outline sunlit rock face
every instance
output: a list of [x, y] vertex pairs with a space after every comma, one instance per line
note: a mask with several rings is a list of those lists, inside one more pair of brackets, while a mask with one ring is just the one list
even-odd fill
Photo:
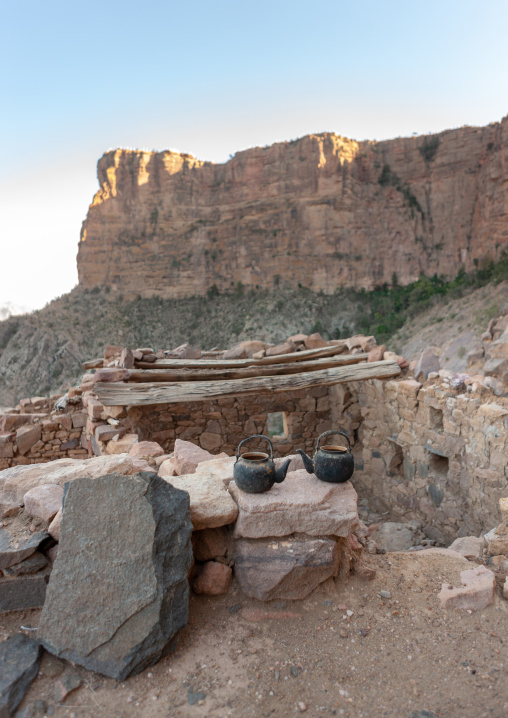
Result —
[[99, 188], [83, 224], [78, 256], [79, 281], [83, 287], [108, 286], [127, 297], [140, 294], [176, 297], [206, 293], [214, 284], [221, 292], [237, 284], [270, 288], [281, 284], [331, 293], [341, 286], [370, 287], [393, 280], [394, 271], [401, 285], [417, 279], [420, 274], [454, 276], [462, 265], [467, 271], [489, 259], [497, 259], [508, 244], [508, 118], [483, 128], [466, 127], [437, 134], [378, 142], [358, 142], [327, 133], [240, 152], [224, 165], [214, 165], [177, 152], [109, 151], [98, 163]]

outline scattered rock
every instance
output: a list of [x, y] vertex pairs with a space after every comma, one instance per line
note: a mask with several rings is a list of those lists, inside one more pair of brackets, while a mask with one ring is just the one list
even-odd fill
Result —
[[19, 563], [4, 569], [4, 575], [8, 577], [12, 577], [35, 573], [46, 567], [48, 563], [48, 559], [45, 555], [36, 550], [33, 554]]
[[42, 607], [44, 604], [49, 576], [49, 570], [44, 569], [34, 574], [22, 575], [10, 577], [5, 577], [0, 579], [0, 613], [38, 608]]
[[357, 494], [350, 482], [335, 484], [320, 481], [313, 475], [309, 475], [304, 469], [288, 473], [283, 483], [274, 485], [270, 491], [262, 494], [248, 494], [241, 491], [233, 481], [227, 486], [239, 507], [239, 513], [235, 528], [235, 537], [252, 538], [286, 536], [295, 532], [316, 536], [347, 536], [352, 533], [358, 521], [357, 506]]
[[191, 474], [195, 472], [197, 466], [204, 461], [209, 461], [215, 458], [212, 454], [198, 446], [190, 442], [176, 438], [174, 450], [174, 462], [178, 475]]
[[166, 479], [171, 479], [171, 477], [178, 475], [175, 459], [172, 457], [163, 461], [160, 465], [158, 470], [158, 474], [161, 478]]
[[338, 543], [331, 539], [320, 539], [300, 536], [286, 540], [266, 539], [257, 540], [241, 539], [235, 542], [235, 575], [242, 590], [247, 595], [260, 600], [287, 599], [295, 600], [304, 598], [318, 585], [338, 572], [340, 560], [340, 552]]
[[82, 681], [79, 675], [76, 673], [71, 672], [66, 674], [54, 684], [54, 696], [56, 701], [63, 702], [69, 694], [78, 688], [82, 685]]
[[193, 347], [189, 343], [185, 343], [175, 348], [169, 352], [169, 356], [175, 357], [183, 359], [197, 359], [201, 358], [201, 351]]
[[371, 363], [372, 362], [382, 361], [385, 353], [386, 349], [385, 345], [381, 345], [375, 347], [369, 351], [368, 355], [367, 362]]
[[25, 494], [23, 500], [26, 514], [33, 517], [39, 518], [45, 522], [50, 522], [61, 508], [63, 499], [64, 490], [60, 485], [54, 484], [47, 484], [34, 487]]
[[27, 558], [37, 550], [39, 546], [48, 536], [47, 531], [41, 531], [37, 532], [32, 535], [27, 534], [26, 537], [19, 539], [13, 535], [11, 527], [4, 528], [0, 528], [0, 569], [4, 569], [19, 563]]
[[391, 592], [386, 590], [380, 590], [379, 594], [381, 598], [390, 599], [391, 597]]
[[[113, 473], [94, 480], [82, 477], [66, 486], [58, 560], [54, 567], [47, 600], [40, 618], [38, 635], [49, 652], [121, 681], [155, 663], [175, 647], [177, 632], [187, 623], [188, 603], [188, 587], [187, 576], [192, 560], [190, 541], [191, 528], [188, 496], [172, 487], [154, 474], [144, 473], [127, 477]], [[95, 506], [92, 513], [85, 509], [90, 505]]]
[[213, 561], [208, 561], [203, 566], [193, 583], [193, 589], [197, 594], [216, 595], [222, 595], [227, 593], [231, 585], [232, 579], [232, 569], [224, 564]]
[[499, 555], [508, 555], [508, 523], [501, 523], [501, 524], [487, 533], [484, 537], [487, 547], [487, 552], [490, 556]]
[[129, 453], [132, 448], [138, 441], [138, 436], [135, 434], [126, 434], [116, 440], [112, 440], [107, 443], [106, 450], [107, 454], [118, 454]]
[[187, 700], [188, 705], [198, 705], [204, 702], [206, 698], [206, 694], [198, 691], [194, 692], [192, 687], [189, 687], [188, 691]]
[[9, 718], [21, 702], [38, 672], [42, 649], [38, 642], [28, 638], [22, 633], [12, 635], [0, 644], [0, 718]]
[[242, 341], [231, 348], [224, 353], [224, 359], [232, 359], [251, 358], [258, 352], [264, 350], [265, 344], [263, 341], [253, 340]]
[[455, 588], [448, 584], [442, 584], [442, 588], [439, 594], [442, 608], [450, 608], [474, 610], [479, 610], [484, 608], [494, 602], [495, 590], [496, 582], [494, 573], [481, 564], [475, 568], [463, 571], [460, 574], [463, 586], [460, 588]]
[[323, 339], [320, 333], [313, 333], [304, 339], [304, 344], [307, 349], [314, 349], [328, 347], [328, 343]]
[[441, 369], [439, 358], [434, 347], [427, 347], [422, 353], [414, 370], [414, 375], [417, 380], [423, 379], [424, 380], [428, 378], [429, 373], [433, 372], [437, 372]]
[[270, 347], [265, 350], [265, 355], [268, 357], [287, 354], [292, 353], [296, 350], [296, 346], [289, 342], [285, 342], [287, 343], [280, 344]]
[[455, 551], [468, 559], [481, 560], [483, 557], [483, 549], [485, 545], [485, 540], [483, 537], [479, 538], [471, 536], [457, 538], [448, 548]]

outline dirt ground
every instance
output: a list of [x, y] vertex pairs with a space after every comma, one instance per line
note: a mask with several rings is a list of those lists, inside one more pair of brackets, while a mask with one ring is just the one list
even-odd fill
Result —
[[[214, 598], [191, 595], [189, 623], [181, 635], [177, 651], [146, 671], [121, 684], [67, 663], [61, 676], [54, 675], [63, 667], [46, 653], [39, 672], [21, 706], [23, 716], [89, 717], [222, 718], [321, 716], [426, 718], [428, 710], [440, 718], [508, 717], [508, 602], [498, 595], [495, 604], [477, 612], [441, 609], [437, 595], [443, 582], [458, 584], [464, 561], [433, 551], [366, 556], [363, 565], [377, 569], [374, 580], [366, 581], [353, 574], [347, 583], [325, 582], [304, 601], [263, 603], [246, 598], [234, 586], [227, 596]], [[0, 615], [0, 640], [22, 626], [37, 626], [40, 611]], [[60, 704], [55, 698], [55, 683], [69, 673], [78, 674], [84, 682]], [[380, 596], [380, 591], [389, 592], [390, 598]]]

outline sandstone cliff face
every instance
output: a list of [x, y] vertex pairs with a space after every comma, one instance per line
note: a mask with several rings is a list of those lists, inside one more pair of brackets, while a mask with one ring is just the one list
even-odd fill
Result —
[[98, 163], [100, 186], [82, 228], [78, 257], [79, 282], [83, 287], [108, 286], [126, 296], [159, 294], [165, 298], [204, 294], [214, 283], [221, 291], [239, 283], [267, 288], [283, 284], [332, 293], [340, 286], [371, 287], [392, 280], [394, 271], [402, 285], [416, 280], [421, 273], [455, 276], [462, 265], [468, 270], [488, 259], [497, 259], [508, 246], [508, 118], [483, 128], [467, 127], [430, 136], [360, 143], [332, 134], [310, 135], [299, 140], [240, 152], [223, 165], [201, 162], [188, 155], [167, 151], [159, 153], [119, 150], [106, 153]]

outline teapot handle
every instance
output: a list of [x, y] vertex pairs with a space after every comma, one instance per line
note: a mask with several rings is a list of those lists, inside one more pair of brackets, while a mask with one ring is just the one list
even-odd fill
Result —
[[346, 438], [348, 446], [348, 451], [351, 452], [351, 446], [349, 438], [346, 433], [343, 432], [338, 430], [329, 430], [320, 435], [318, 438], [315, 450], [317, 452], [319, 448], [320, 442], [322, 438], [332, 434], [339, 434]]
[[253, 438], [259, 438], [266, 439], [270, 445], [270, 458], [273, 462], [273, 445], [271, 441], [267, 436], [261, 435], [252, 435], [252, 436], [245, 438], [247, 439], [242, 440], [238, 446], [236, 456], [236, 460], [235, 464], [239, 460], [240, 456], [240, 449], [243, 443]]

